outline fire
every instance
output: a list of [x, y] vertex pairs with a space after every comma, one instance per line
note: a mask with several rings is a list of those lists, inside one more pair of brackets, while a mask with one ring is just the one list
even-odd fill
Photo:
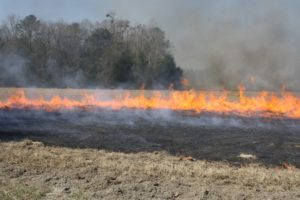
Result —
[[188, 79], [181, 79], [181, 83], [184, 89], [189, 89], [190, 87], [190, 83]]
[[239, 91], [237, 94], [229, 91], [214, 92], [208, 91], [197, 91], [193, 90], [185, 91], [177, 91], [173, 90], [166, 92], [158, 91], [154, 91], [149, 94], [143, 90], [137, 94], [130, 92], [122, 93], [121, 95], [105, 99], [92, 94], [84, 94], [78, 99], [67, 98], [67, 97], [54, 96], [49, 99], [43, 97], [35, 98], [28, 98], [24, 90], [20, 90], [14, 94], [5, 99], [0, 102], [0, 109], [35, 109], [49, 111], [49, 112], [61, 110], [105, 108], [118, 110], [123, 108], [132, 109], [165, 109], [181, 111], [192, 111], [197, 114], [208, 112], [222, 114], [233, 114], [245, 116], [281, 117], [294, 118], [300, 118], [300, 98], [291, 92], [283, 91], [280, 94], [271, 92], [263, 91], [254, 95], [246, 95], [244, 87], [239, 87]]

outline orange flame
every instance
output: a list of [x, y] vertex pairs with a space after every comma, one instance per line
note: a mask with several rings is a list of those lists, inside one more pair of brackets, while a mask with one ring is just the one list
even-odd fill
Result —
[[190, 83], [188, 79], [181, 79], [181, 83], [184, 89], [186, 89], [190, 88]]
[[56, 111], [62, 109], [76, 109], [80, 108], [84, 109], [93, 108], [99, 108], [120, 109], [124, 108], [135, 109], [166, 109], [184, 111], [192, 111], [196, 113], [210, 112], [224, 114], [235, 114], [245, 116], [283, 117], [294, 118], [300, 118], [300, 98], [291, 92], [283, 91], [279, 94], [265, 91], [263, 91], [255, 95], [246, 95], [244, 87], [240, 86], [238, 96], [236, 93], [225, 91], [218, 92], [200, 91], [188, 90], [190, 91], [176, 91], [172, 90], [167, 92], [157, 91], [151, 92], [151, 94], [145, 94], [144, 90], [137, 95], [131, 92], [107, 99], [96, 98], [95, 95], [88, 94], [82, 95], [80, 99], [72, 99], [58, 96], [54, 96], [50, 99], [47, 100], [43, 97], [31, 99], [26, 96], [24, 90], [19, 91], [5, 100], [0, 101], [0, 109], [39, 109], [49, 111]]

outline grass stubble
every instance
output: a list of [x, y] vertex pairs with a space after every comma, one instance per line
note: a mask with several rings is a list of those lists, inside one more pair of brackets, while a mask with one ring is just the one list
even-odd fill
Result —
[[203, 160], [185, 159], [178, 156], [174, 156], [162, 151], [133, 153], [111, 152], [105, 150], [69, 148], [45, 145], [41, 142], [29, 140], [18, 141], [0, 142], [0, 199], [120, 199], [300, 199], [300, 170], [290, 165], [283, 167], [265, 167], [255, 162], [242, 166], [231, 166], [225, 162], [211, 162]]

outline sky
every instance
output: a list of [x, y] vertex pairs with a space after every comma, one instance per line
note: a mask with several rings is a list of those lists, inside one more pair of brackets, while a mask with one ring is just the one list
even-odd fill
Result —
[[[222, 65], [221, 74], [216, 75], [225, 79], [233, 78], [229, 75], [241, 70], [244, 74], [253, 74], [259, 77], [264, 81], [265, 77], [271, 76], [270, 81], [277, 78], [281, 82], [287, 79], [296, 80], [295, 74], [300, 74], [300, 62], [298, 54], [300, 50], [300, 0], [294, 0], [169, 0], [0, 0], [0, 21], [5, 20], [9, 14], [15, 14], [21, 17], [32, 14], [44, 20], [54, 21], [63, 19], [68, 22], [76, 22], [86, 19], [97, 21], [103, 20], [108, 12], [115, 11], [117, 18], [128, 19], [133, 25], [140, 23], [147, 24], [152, 23], [156, 24], [164, 30], [172, 45], [172, 51], [178, 64], [185, 69], [205, 70], [217, 65]], [[289, 69], [284, 71], [283, 67]], [[233, 84], [239, 81], [238, 78]]]
[[127, 18], [141, 22], [145, 22], [151, 18], [166, 17], [176, 14], [177, 9], [195, 9], [204, 12], [206, 11], [215, 16], [220, 15], [220, 17], [229, 11], [230, 12], [235, 9], [238, 9], [242, 11], [251, 10], [259, 12], [263, 11], [265, 6], [270, 7], [277, 6], [292, 13], [297, 13], [299, 10], [300, 2], [297, 0], [221, 0], [223, 1], [215, 0], [153, 0], [149, 1], [143, 0], [50, 0], [0, 0], [0, 18], [1, 20], [5, 19], [8, 14], [17, 14], [23, 16], [30, 14], [35, 14], [43, 18], [54, 20], [62, 18], [68, 21], [77, 21], [86, 18], [93, 20], [96, 20], [103, 17], [108, 11], [114, 11]]

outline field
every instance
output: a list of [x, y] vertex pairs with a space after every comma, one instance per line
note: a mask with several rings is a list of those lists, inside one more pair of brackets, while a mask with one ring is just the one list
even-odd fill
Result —
[[[192, 114], [188, 112], [161, 110], [133, 110], [127, 109], [117, 110], [101, 109], [46, 112], [41, 110], [3, 109], [0, 113], [0, 199], [296, 199], [300, 198], [300, 121], [295, 119], [230, 116], [211, 113]], [[55, 94], [77, 98], [81, 95], [82, 90], [61, 90], [31, 89], [27, 91], [34, 98], [40, 95], [51, 97]], [[15, 89], [0, 89], [0, 98], [5, 99]], [[119, 95], [122, 91], [113, 91], [103, 90], [98, 92], [107, 96]], [[95, 92], [91, 90], [83, 92]]]

